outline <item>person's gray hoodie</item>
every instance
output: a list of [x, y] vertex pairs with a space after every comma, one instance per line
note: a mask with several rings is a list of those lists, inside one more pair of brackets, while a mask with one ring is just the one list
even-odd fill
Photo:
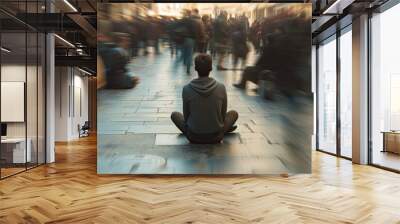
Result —
[[227, 110], [227, 93], [224, 85], [209, 77], [201, 77], [193, 80], [183, 88], [182, 96], [183, 100], [183, 112], [186, 124], [190, 132], [197, 134], [214, 134], [221, 133], [223, 130], [225, 117]]

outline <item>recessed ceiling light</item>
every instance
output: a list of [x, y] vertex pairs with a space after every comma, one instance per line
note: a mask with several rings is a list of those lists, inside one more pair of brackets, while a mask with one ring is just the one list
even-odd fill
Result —
[[93, 74], [85, 70], [78, 67], [78, 71], [79, 70], [84, 73], [91, 76], [92, 74], [93, 76]]
[[73, 48], [75, 48], [75, 45], [74, 45], [70, 42], [60, 36], [56, 34], [53, 35], [63, 42]]
[[67, 0], [63, 0], [65, 4], [67, 4], [74, 12], [78, 12], [78, 10]]
[[334, 14], [342, 14], [344, 9], [353, 3], [356, 0], [337, 0], [332, 4], [322, 13], [323, 15]]

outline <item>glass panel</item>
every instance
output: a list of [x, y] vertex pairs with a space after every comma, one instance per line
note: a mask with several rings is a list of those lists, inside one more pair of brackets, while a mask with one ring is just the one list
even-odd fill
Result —
[[32, 167], [37, 165], [37, 161], [38, 153], [37, 155], [38, 145], [37, 141], [38, 123], [37, 125], [38, 119], [37, 120], [38, 112], [37, 103], [38, 93], [37, 83], [38, 77], [38, 69], [37, 65], [38, 61], [38, 51], [37, 47], [38, 43], [38, 37], [36, 32], [32, 32], [27, 34], [28, 42], [27, 40], [28, 46], [27, 45], [28, 50], [27, 77], [27, 92], [26, 97], [27, 109], [27, 138], [28, 150], [30, 147], [30, 157], [31, 157], [28, 161], [28, 168]]
[[336, 40], [333, 36], [332, 40], [319, 46], [318, 51], [318, 121], [318, 149], [332, 153], [336, 153]]
[[46, 58], [45, 49], [45, 34], [39, 34], [38, 49], [38, 105], [38, 163], [41, 164], [45, 163], [45, 68], [44, 70], [45, 62], [45, 56]]
[[3, 129], [1, 144], [2, 177], [8, 176], [25, 170], [26, 160], [30, 158], [30, 150], [27, 151], [26, 132], [25, 105], [26, 77], [26, 32], [16, 32], [2, 33], [1, 35], [1, 40], [2, 48], [7, 50], [1, 50], [2, 57], [1, 58], [1, 118]]
[[340, 70], [341, 68], [340, 77], [340, 109], [341, 131], [341, 155], [347, 157], [352, 158], [352, 34], [351, 30], [341, 35], [340, 40]]
[[[0, 146], [0, 156], [1, 178], [22, 171], [45, 161], [45, 102], [45, 77], [44, 73], [45, 55], [45, 35], [31, 29], [22, 22], [9, 17], [6, 23], [0, 23], [1, 37], [1, 53], [2, 57], [0, 63], [1, 67], [2, 105], [1, 109], [2, 115], [2, 143]], [[44, 12], [45, 8], [45, 0], [40, 1], [11, 1], [5, 2], [1, 1], [0, 6], [14, 13], [18, 16], [24, 16], [20, 13], [37, 13]], [[2, 18], [7, 18], [7, 15], [0, 13]]]
[[400, 87], [400, 66], [398, 54], [400, 51], [400, 32], [393, 28], [398, 26], [398, 21], [400, 21], [400, 3], [392, 8], [380, 14], [375, 15], [372, 19], [372, 74], [371, 81], [372, 95], [371, 103], [372, 137], [372, 163], [393, 169], [400, 170], [400, 107], [399, 103]]

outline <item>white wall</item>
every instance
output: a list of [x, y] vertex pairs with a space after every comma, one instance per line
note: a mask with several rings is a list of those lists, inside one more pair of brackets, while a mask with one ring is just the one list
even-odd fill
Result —
[[[11, 82], [24, 82], [26, 85], [26, 106], [24, 105], [21, 111], [27, 115], [26, 120], [21, 122], [7, 122], [7, 137], [12, 138], [24, 138], [25, 134], [29, 140], [32, 153], [33, 162], [36, 162], [36, 158], [38, 158], [40, 163], [44, 163], [45, 138], [44, 140], [45, 131], [44, 128], [45, 124], [44, 115], [44, 97], [45, 90], [43, 89], [44, 85], [44, 75], [42, 71], [42, 67], [38, 67], [31, 65], [25, 66], [25, 64], [12, 63], [14, 64], [2, 64], [1, 69], [1, 82]], [[10, 110], [10, 108], [1, 108], [1, 110]], [[3, 98], [8, 96], [2, 96]], [[38, 152], [39, 156], [36, 156]]]
[[[36, 130], [36, 121], [37, 117], [36, 113], [31, 112], [34, 110], [36, 112], [37, 101], [36, 96], [36, 80], [30, 75], [34, 75], [36, 78], [36, 66], [27, 66], [19, 64], [5, 64], [1, 66], [1, 81], [5, 82], [10, 81], [26, 82], [25, 78], [27, 70], [28, 74], [28, 83], [29, 87], [27, 89], [27, 106], [32, 108], [27, 108], [28, 128], [28, 138], [29, 136], [31, 126], [32, 130]], [[9, 137], [25, 137], [25, 122], [7, 122], [7, 133]], [[5, 110], [8, 108], [1, 108], [1, 110]]]
[[56, 67], [56, 80], [55, 87], [56, 85], [55, 98], [55, 122], [56, 126], [55, 137], [55, 141], [67, 141], [79, 138], [78, 125], [83, 125], [88, 119], [88, 78], [82, 75], [85, 75], [75, 68], [69, 67]]
[[70, 81], [69, 72], [69, 68], [65, 67], [56, 67], [55, 70], [55, 141], [68, 141], [68, 131], [69, 127], [68, 124], [69, 110], [68, 112], [69, 105], [68, 101], [69, 101], [68, 91]]
[[[14, 64], [10, 64], [8, 65], [2, 65], [1, 68], [1, 81], [18, 81], [25, 82], [25, 74], [26, 74], [25, 70], [26, 68], [24, 63], [24, 65]], [[7, 136], [10, 137], [25, 137], [25, 122], [10, 122], [12, 123], [7, 123]], [[1, 108], [1, 110], [5, 110], [7, 108]]]

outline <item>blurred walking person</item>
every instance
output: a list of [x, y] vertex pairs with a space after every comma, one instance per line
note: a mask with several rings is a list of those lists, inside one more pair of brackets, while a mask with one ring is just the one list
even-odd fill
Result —
[[204, 23], [201, 17], [200, 17], [198, 9], [193, 9], [192, 11], [192, 15], [191, 17], [196, 36], [195, 37], [195, 51], [198, 52], [202, 53], [205, 52], [205, 46], [207, 37]]
[[106, 83], [105, 88], [114, 89], [127, 89], [134, 88], [139, 82], [139, 78], [129, 75], [126, 67], [130, 60], [129, 55], [127, 49], [129, 49], [130, 41], [129, 35], [124, 33], [113, 33], [116, 41], [112, 41], [112, 38], [105, 34], [100, 34], [98, 37], [99, 44], [98, 47], [99, 54], [104, 64], [105, 70], [105, 77]]
[[247, 37], [248, 31], [247, 18], [244, 16], [242, 16], [237, 19], [236, 20], [232, 26], [232, 49], [233, 61], [234, 69], [237, 69], [238, 64], [240, 59], [242, 66], [239, 68], [243, 68], [245, 65], [247, 57], [249, 50], [247, 43]]
[[207, 53], [207, 52], [211, 38], [212, 38], [212, 28], [211, 19], [208, 15], [204, 15], [203, 17], [202, 15], [202, 20], [204, 25], [205, 31], [205, 38], [204, 47], [202, 53]]
[[214, 45], [215, 49], [218, 59], [217, 66], [217, 70], [226, 70], [226, 69], [223, 65], [223, 64], [226, 54], [228, 46], [229, 35], [229, 31], [227, 17], [227, 13], [223, 10], [221, 13], [216, 19], [213, 25], [213, 31]]
[[193, 52], [195, 44], [195, 33], [190, 16], [191, 16], [191, 12], [188, 10], [184, 12], [184, 17], [181, 22], [181, 25], [184, 29], [183, 36], [183, 40], [181, 58], [186, 69], [186, 73], [190, 75], [190, 71], [192, 63]]
[[145, 55], [149, 54], [148, 47], [153, 47], [155, 54], [159, 54], [160, 53], [159, 44], [159, 40], [161, 32], [161, 27], [158, 20], [154, 17], [148, 16], [146, 19], [145, 29], [144, 52]]
[[196, 33], [196, 24], [195, 19], [191, 16], [191, 11], [187, 10], [185, 11], [184, 12], [184, 18], [183, 18], [180, 23], [180, 27], [181, 25], [183, 29], [182, 35], [183, 34], [182, 56], [182, 58], [181, 58], [186, 69], [186, 72], [189, 76], [191, 69], [193, 57], [193, 54], [195, 46], [197, 34]]

